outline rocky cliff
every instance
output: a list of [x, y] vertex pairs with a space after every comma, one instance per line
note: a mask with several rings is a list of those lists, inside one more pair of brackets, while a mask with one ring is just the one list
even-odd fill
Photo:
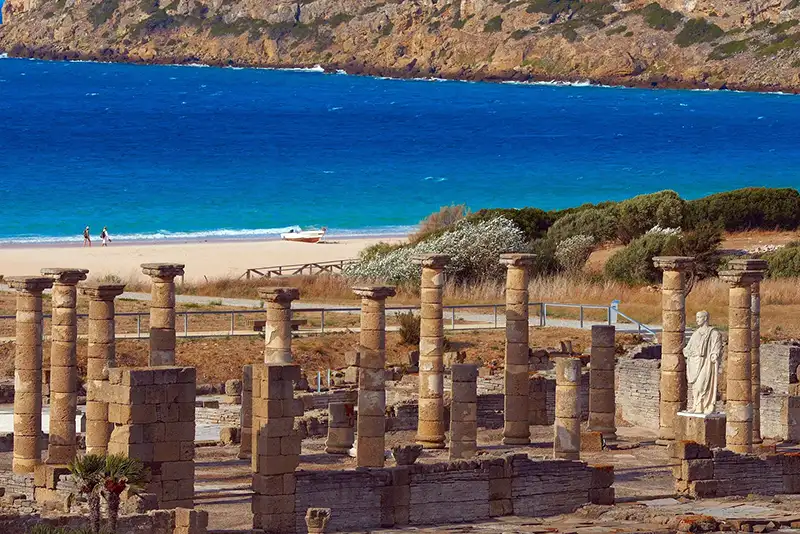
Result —
[[293, 2], [278, 0], [5, 0], [0, 28], [0, 50], [12, 56], [118, 61], [279, 67], [319, 65], [348, 72], [396, 76], [477, 79], [592, 81], [600, 83], [654, 87], [699, 87], [800, 92], [800, 0], [661, 0], [660, 4], [644, 0], [304, 0]]

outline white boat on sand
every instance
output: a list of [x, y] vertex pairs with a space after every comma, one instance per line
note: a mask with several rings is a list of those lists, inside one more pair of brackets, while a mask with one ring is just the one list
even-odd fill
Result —
[[288, 232], [280, 234], [283, 240], [298, 242], [313, 243], [317, 243], [323, 239], [327, 230], [325, 227], [320, 230], [291, 230]]

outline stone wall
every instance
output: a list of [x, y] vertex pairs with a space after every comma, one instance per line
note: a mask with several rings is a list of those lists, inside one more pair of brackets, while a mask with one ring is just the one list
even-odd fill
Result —
[[419, 464], [391, 468], [337, 471], [296, 471], [295, 522], [297, 532], [303, 532], [305, 511], [312, 507], [332, 508], [332, 517], [328, 526], [328, 532], [349, 532], [408, 525], [421, 525], [483, 520], [493, 517], [507, 515], [545, 516], [571, 512], [588, 502], [613, 503], [613, 468], [606, 466], [593, 467], [579, 461], [535, 460], [524, 454], [511, 454], [504, 456], [435, 464]]
[[658, 431], [659, 425], [659, 407], [660, 391], [659, 387], [660, 373], [660, 346], [655, 346], [659, 349], [637, 350], [633, 354], [618, 358], [616, 366], [616, 399], [617, 419], [638, 426]]
[[[207, 533], [208, 517], [207, 512], [183, 509], [157, 510], [145, 513], [125, 516], [120, 516], [116, 534], [140, 534], [144, 532], [151, 534], [203, 534]], [[72, 529], [90, 529], [87, 515], [69, 515], [41, 517], [37, 514], [5, 514], [0, 514], [0, 532], [7, 534], [27, 534], [34, 525], [49, 525], [55, 527], [66, 527]]]
[[746, 496], [750, 494], [769, 495], [800, 493], [800, 453], [771, 454], [762, 456], [747, 454], [738, 454], [725, 449], [712, 449], [697, 443], [686, 441], [678, 441], [670, 445], [670, 455], [673, 460], [673, 475], [677, 492], [694, 497], [722, 497], [736, 495]]

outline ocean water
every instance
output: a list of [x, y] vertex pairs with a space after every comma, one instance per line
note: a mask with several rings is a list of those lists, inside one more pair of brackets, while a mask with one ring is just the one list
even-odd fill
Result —
[[0, 69], [0, 242], [78, 240], [85, 224], [97, 234], [104, 224], [117, 239], [233, 237], [269, 236], [287, 227], [327, 226], [338, 236], [401, 232], [444, 204], [464, 203], [473, 208], [534, 206], [549, 209], [627, 197], [669, 188], [688, 198], [745, 186], [800, 186], [800, 98], [788, 95], [522, 84], [403, 81], [299, 71], [49, 62], [3, 58]]

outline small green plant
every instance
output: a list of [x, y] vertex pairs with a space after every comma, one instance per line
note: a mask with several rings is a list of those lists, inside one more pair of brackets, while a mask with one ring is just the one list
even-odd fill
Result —
[[381, 28], [381, 34], [384, 36], [388, 36], [392, 33], [394, 26], [393, 24], [390, 20], [388, 23]]
[[561, 34], [567, 41], [571, 42], [575, 42], [578, 40], [579, 36], [576, 30], [570, 27], [566, 27], [562, 29]]
[[694, 44], [712, 42], [724, 35], [724, 31], [716, 24], [710, 23], [703, 18], [697, 18], [687, 21], [682, 30], [675, 36], [675, 43], [681, 47], [687, 47]]
[[800, 6], [800, 0], [793, 0], [787, 4], [783, 9], [785, 11], [795, 9]]
[[744, 52], [748, 49], [748, 45], [749, 39], [732, 41], [718, 45], [709, 55], [709, 59], [716, 60], [725, 59]]
[[792, 61], [791, 66], [793, 68], [800, 68], [800, 59], [799, 59]]
[[88, 454], [81, 457], [77, 457], [70, 463], [68, 467], [80, 493], [87, 497], [89, 508], [89, 516], [91, 529], [94, 534], [100, 533], [100, 488], [104, 478], [103, 473], [105, 466], [105, 457], [98, 455]]
[[800, 242], [788, 243], [787, 246], [776, 251], [767, 253], [763, 257], [768, 263], [769, 268], [768, 271], [770, 277], [775, 278], [787, 278], [800, 276]]
[[635, 34], [634, 33], [633, 31], [629, 31], [624, 34], [624, 37], [630, 38], [631, 37]]
[[627, 31], [627, 27], [626, 25], [622, 25], [615, 28], [612, 28], [606, 31], [606, 35], [611, 36], [618, 34], [621, 34]]
[[794, 20], [790, 20], [782, 22], [769, 29], [769, 33], [773, 35], [783, 33], [788, 30], [792, 28], [800, 23], [800, 21], [792, 19]]
[[102, 492], [108, 506], [109, 529], [113, 534], [117, 529], [117, 524], [121, 495], [125, 491], [134, 494], [142, 489], [148, 475], [147, 471], [140, 460], [119, 454], [113, 454], [105, 457], [104, 462]]
[[399, 331], [402, 345], [415, 346], [419, 345], [420, 339], [421, 318], [413, 313], [411, 310], [406, 313], [399, 313], [397, 316], [400, 323], [400, 329]]
[[327, 20], [327, 24], [334, 28], [340, 25], [351, 21], [355, 16], [345, 13], [338, 13], [331, 18]]
[[676, 29], [684, 17], [678, 12], [673, 12], [662, 7], [657, 2], [653, 2], [642, 8], [642, 13], [645, 23], [652, 28], [667, 31], [672, 31]]
[[94, 26], [96, 28], [108, 21], [119, 7], [119, 0], [102, 0], [88, 11], [90, 21]]
[[498, 15], [490, 19], [485, 23], [483, 31], [487, 33], [492, 33], [501, 31], [502, 29], [503, 20], [501, 16]]

